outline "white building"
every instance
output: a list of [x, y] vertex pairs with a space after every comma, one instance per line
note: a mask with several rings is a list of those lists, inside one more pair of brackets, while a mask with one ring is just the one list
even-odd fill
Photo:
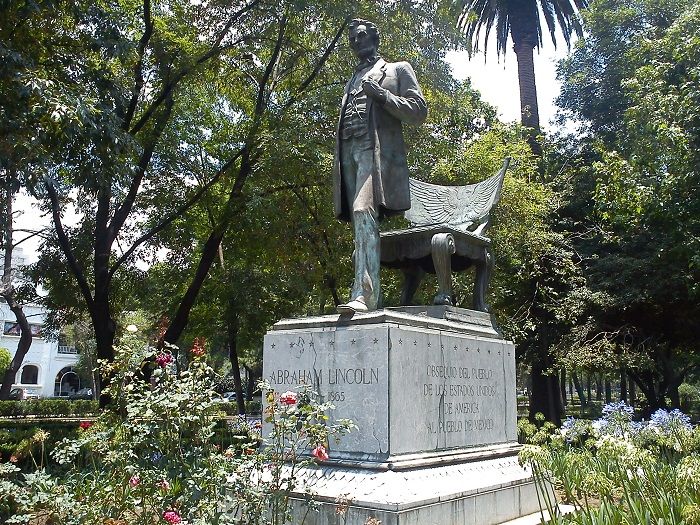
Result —
[[[14, 386], [24, 388], [27, 393], [48, 397], [69, 393], [79, 390], [81, 386], [78, 376], [73, 370], [78, 360], [76, 348], [72, 346], [60, 346], [58, 341], [44, 338], [43, 331], [46, 315], [45, 309], [38, 305], [23, 305], [23, 310], [32, 329], [33, 338], [31, 346], [15, 379]], [[2, 329], [0, 336], [0, 346], [8, 349], [12, 358], [15, 355], [20, 337], [20, 330], [15, 316], [4, 299], [0, 297], [0, 325]], [[25, 257], [18, 246], [13, 252], [13, 269], [21, 268], [25, 263]], [[1, 382], [4, 371], [0, 371]], [[0, 265], [4, 258], [0, 257]]]
[[[31, 346], [16, 377], [14, 386], [23, 387], [27, 393], [34, 393], [42, 397], [49, 397], [73, 392], [79, 390], [81, 386], [79, 378], [73, 369], [79, 359], [75, 346], [61, 346], [57, 340], [46, 339], [41, 335], [46, 313], [42, 307], [35, 305], [23, 305], [23, 310], [32, 328], [33, 338]], [[20, 337], [19, 326], [14, 315], [4, 300], [0, 299], [0, 319], [3, 329], [0, 339], [0, 347], [7, 348], [13, 358], [17, 348]]]

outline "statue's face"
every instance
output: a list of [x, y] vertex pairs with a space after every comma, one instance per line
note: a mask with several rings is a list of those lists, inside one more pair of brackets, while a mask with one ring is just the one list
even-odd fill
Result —
[[364, 24], [361, 24], [351, 30], [349, 34], [349, 44], [355, 55], [362, 60], [372, 57], [377, 54], [377, 43], [376, 38], [372, 35]]

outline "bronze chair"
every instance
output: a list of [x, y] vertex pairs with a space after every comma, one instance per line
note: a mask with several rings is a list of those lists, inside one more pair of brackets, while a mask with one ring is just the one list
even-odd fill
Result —
[[404, 275], [401, 305], [409, 305], [425, 273], [436, 274], [439, 288], [434, 300], [434, 305], [452, 305], [452, 271], [460, 272], [474, 265], [476, 274], [473, 296], [473, 309], [488, 312], [485, 297], [494, 263], [490, 239], [483, 234], [490, 225], [490, 211], [499, 200], [505, 174], [511, 159], [506, 157], [500, 172], [479, 183], [465, 186], [443, 186], [431, 184], [410, 178], [411, 208], [403, 214], [410, 224], [409, 228], [381, 233], [381, 264], [386, 267], [400, 269]]

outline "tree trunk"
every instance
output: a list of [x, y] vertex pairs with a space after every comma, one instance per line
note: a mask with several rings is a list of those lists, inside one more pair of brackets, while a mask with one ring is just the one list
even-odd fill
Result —
[[532, 365], [532, 392], [529, 415], [531, 421], [534, 421], [536, 413], [542, 413], [545, 417], [545, 419], [557, 425], [561, 425], [562, 404], [559, 378], [555, 375], [547, 376], [542, 372], [547, 368], [537, 363]]
[[16, 303], [13, 298], [3, 295], [7, 301], [9, 307], [15, 315], [20, 326], [20, 338], [18, 344], [17, 350], [10, 363], [10, 365], [4, 373], [2, 385], [0, 388], [0, 400], [7, 400], [18, 371], [21, 367], [22, 363], [32, 344], [32, 337], [31, 328], [21, 306]]
[[528, 142], [534, 155], [538, 156], [542, 156], [542, 148], [537, 139], [540, 128], [534, 65], [534, 59], [533, 55], [536, 42], [535, 40], [526, 39], [514, 45], [514, 51], [517, 59], [521, 112], [521, 121], [522, 125], [528, 128]]
[[566, 389], [567, 377], [566, 370], [562, 368], [560, 378], [560, 388], [563, 405], [565, 408], [568, 403], [568, 399]]
[[17, 349], [9, 366], [4, 372], [0, 392], [0, 400], [7, 400], [18, 371], [21, 367], [22, 363], [32, 344], [32, 337], [31, 328], [21, 306], [15, 300], [15, 293], [12, 278], [13, 232], [13, 203], [14, 193], [13, 188], [16, 175], [12, 170], [6, 170], [6, 192], [3, 212], [4, 212], [5, 231], [3, 233], [5, 244], [2, 283], [0, 283], [0, 294], [6, 301], [8, 306], [15, 316], [20, 328], [20, 337]]
[[598, 401], [602, 401], [603, 384], [601, 375], [597, 373], [596, 380], [596, 400]]
[[[584, 408], [587, 404], [587, 399], [582, 387], [578, 374], [576, 372], [572, 372], [572, 376], [573, 384], [575, 388], [580, 401], [581, 408]], [[589, 389], [590, 387], [590, 381], [589, 383]], [[590, 391], [589, 394], [590, 397]]]
[[610, 381], [607, 377], [605, 380], [605, 402], [607, 403], [611, 403], [612, 401], [612, 396], [611, 383]]
[[628, 382], [629, 399], [629, 403], [632, 407], [636, 406], [636, 385], [634, 381], [633, 381]]
[[589, 402], [592, 398], [591, 393], [592, 395], [592, 382], [591, 375], [589, 372], [587, 375], [587, 399]]
[[627, 384], [627, 377], [626, 372], [623, 367], [620, 371], [620, 400], [627, 403], [628, 399]]
[[230, 312], [228, 318], [228, 324], [229, 359], [231, 364], [237, 403], [239, 414], [245, 414], [245, 399], [243, 393], [239, 360], [237, 350], [237, 338], [239, 330], [239, 321], [238, 314]]

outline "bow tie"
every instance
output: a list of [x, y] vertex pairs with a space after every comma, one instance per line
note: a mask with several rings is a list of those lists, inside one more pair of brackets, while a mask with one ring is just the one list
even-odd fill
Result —
[[355, 69], [355, 72], [359, 72], [365, 69], [374, 65], [380, 58], [381, 57], [377, 55], [377, 56], [369, 58], [365, 60], [364, 60], [357, 65]]

